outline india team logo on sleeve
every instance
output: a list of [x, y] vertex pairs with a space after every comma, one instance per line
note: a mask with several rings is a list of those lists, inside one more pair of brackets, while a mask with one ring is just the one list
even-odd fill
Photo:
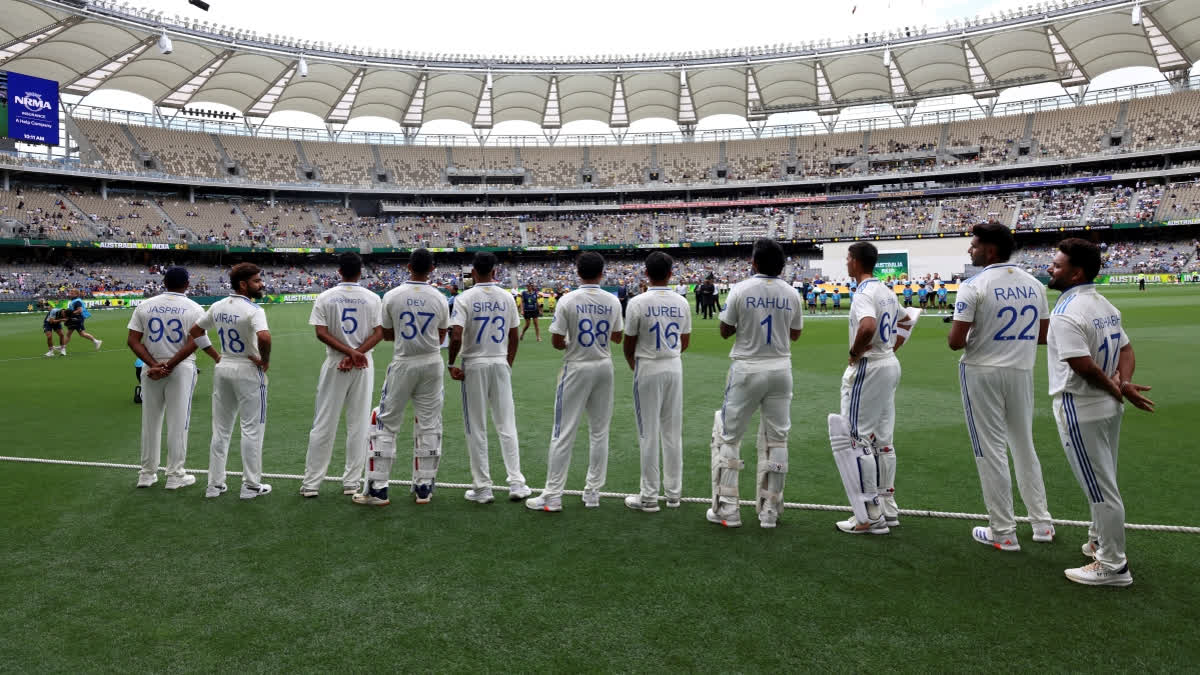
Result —
[[966, 307], [966, 303], [962, 301], [958, 301], [955, 306], [956, 310], [955, 311], [960, 313], [965, 311]]

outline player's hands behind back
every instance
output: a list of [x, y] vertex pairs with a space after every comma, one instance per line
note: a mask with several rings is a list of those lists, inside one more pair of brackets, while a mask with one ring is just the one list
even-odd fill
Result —
[[1150, 391], [1151, 387], [1147, 385], [1141, 385], [1131, 382], [1120, 383], [1117, 377], [1114, 376], [1114, 382], [1125, 399], [1132, 403], [1135, 407], [1148, 412], [1154, 412], [1156, 403], [1141, 394], [1143, 392]]

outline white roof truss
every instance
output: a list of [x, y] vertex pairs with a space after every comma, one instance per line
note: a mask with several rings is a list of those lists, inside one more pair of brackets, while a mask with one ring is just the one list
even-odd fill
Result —
[[557, 75], [553, 75], [550, 79], [547, 96], [543, 113], [541, 125], [543, 129], [560, 129], [562, 125], [560, 110], [560, 103], [558, 87], [558, 79]]
[[622, 75], [617, 74], [614, 79], [614, 86], [612, 100], [612, 107], [609, 122], [609, 126], [615, 128], [625, 128], [629, 126], [629, 122]]
[[172, 87], [166, 95], [156, 101], [156, 105], [165, 107], [180, 108], [186, 107], [198, 90], [217, 72], [233, 53], [231, 49], [218, 54], [196, 72], [185, 80]]
[[366, 69], [362, 67], [356, 71], [354, 76], [350, 82], [340, 95], [336, 104], [327, 117], [326, 121], [332, 123], [344, 123], [348, 121], [350, 117], [350, 113], [356, 100]]
[[1178, 46], [1170, 37], [1159, 28], [1152, 12], [1149, 7], [1142, 7], [1142, 13], [1141, 22], [1160, 72], [1167, 73], [1172, 73], [1182, 70], [1187, 71], [1191, 65]]
[[1077, 61], [1070, 49], [1066, 46], [1058, 32], [1053, 26], [1046, 26], [1046, 32], [1061, 83], [1064, 88], [1088, 84], [1090, 80]]
[[402, 117], [401, 123], [404, 127], [417, 128], [421, 127], [423, 123], [425, 97], [428, 81], [428, 73], [422, 73], [416, 88]]
[[82, 95], [87, 95], [99, 87], [106, 80], [119, 71], [135, 59], [152, 44], [156, 43], [157, 37], [150, 36], [113, 57], [99, 64], [87, 74], [61, 86], [63, 90]]
[[269, 116], [275, 107], [284, 90], [295, 74], [298, 66], [298, 59], [289, 63], [284, 70], [268, 88], [258, 96], [248, 110], [244, 112], [244, 116], [265, 118]]
[[38, 44], [67, 29], [83, 22], [85, 18], [78, 16], [70, 16], [59, 21], [11, 40], [0, 46], [0, 66]]
[[678, 105], [678, 114], [677, 123], [683, 126], [690, 126], [695, 125], [698, 121], [693, 100], [688, 82], [686, 69], [679, 72], [680, 78], [680, 89]]

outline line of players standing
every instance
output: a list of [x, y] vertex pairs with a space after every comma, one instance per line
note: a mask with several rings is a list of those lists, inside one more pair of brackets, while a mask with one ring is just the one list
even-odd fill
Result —
[[[1037, 542], [1054, 538], [1032, 442], [1032, 363], [1037, 343], [1049, 343], [1051, 395], [1068, 460], [1091, 502], [1093, 521], [1084, 549], [1094, 563], [1065, 572], [1072, 581], [1095, 585], [1128, 585], [1132, 580], [1124, 554], [1123, 512], [1114, 474], [1122, 400], [1152, 411], [1143, 386], [1132, 384], [1133, 354], [1117, 313], [1090, 285], [1099, 269], [1099, 249], [1083, 240], [1064, 241], [1051, 269], [1051, 287], [1065, 292], [1049, 317], [1043, 287], [1006, 260], [1012, 249], [1012, 234], [1000, 224], [976, 227], [971, 259], [986, 270], [963, 285], [956, 306], [949, 346], [967, 350], [959, 369], [964, 407], [989, 514], [989, 526], [974, 528], [973, 539], [1002, 550], [1017, 550], [1005, 447], [1012, 447], [1022, 495], [1029, 507]], [[510, 375], [519, 340], [517, 306], [512, 295], [494, 281], [495, 254], [478, 253], [473, 264], [474, 286], [457, 297], [452, 308], [428, 281], [434, 262], [428, 251], [417, 250], [409, 263], [411, 279], [380, 298], [358, 284], [362, 259], [347, 253], [338, 261], [343, 283], [320, 294], [309, 320], [329, 351], [320, 375], [301, 497], [316, 498], [328, 467], [337, 419], [347, 412], [347, 450], [342, 492], [361, 505], [387, 506], [389, 473], [397, 456], [396, 435], [410, 400], [415, 412], [412, 491], [418, 504], [430, 502], [442, 453], [443, 366], [460, 382], [472, 485], [465, 499], [483, 504], [494, 501], [485, 430], [489, 413], [499, 436], [510, 500], [519, 501], [533, 495], [521, 471]], [[589, 465], [583, 493], [584, 507], [597, 507], [606, 477], [613, 388], [612, 344], [620, 344], [634, 375], [633, 403], [641, 453], [641, 489], [625, 500], [628, 508], [648, 512], [681, 504], [682, 353], [690, 342], [691, 318], [686, 300], [669, 288], [672, 259], [656, 251], [645, 261], [650, 287], [622, 309], [618, 298], [602, 289], [604, 258], [588, 251], [576, 261], [581, 285], [558, 301], [550, 330], [553, 346], [565, 354], [557, 385], [545, 488], [525, 504], [527, 509], [560, 512], [574, 437], [585, 414], [589, 424]], [[225, 463], [234, 420], [240, 417], [243, 461], [242, 499], [257, 498], [272, 489], [260, 479], [271, 341], [264, 312], [251, 300], [262, 295], [259, 268], [243, 262], [231, 271], [233, 294], [205, 312], [182, 295], [188, 276], [180, 267], [166, 272], [167, 292], [139, 306], [130, 322], [129, 346], [145, 361], [141, 488], [155, 483], [164, 409], [169, 429], [168, 489], [195, 483], [183, 469], [188, 411], [195, 384], [194, 350], [205, 349], [216, 362], [207, 498], [225, 493]], [[705, 519], [727, 527], [741, 526], [739, 491], [740, 445], [753, 413], [760, 412], [755, 508], [761, 527], [776, 528], [783, 509], [792, 386], [790, 343], [800, 337], [804, 322], [797, 292], [779, 278], [785, 258], [778, 243], [764, 238], [753, 245], [752, 277], [732, 287], [721, 316], [720, 335], [735, 338], [721, 409], [715, 413], [711, 448], [712, 502]], [[831, 448], [854, 514], [836, 528], [850, 534], [887, 535], [900, 521], [895, 496], [894, 399], [901, 371], [895, 354], [911, 334], [917, 316], [901, 308], [894, 291], [872, 277], [878, 254], [874, 246], [861, 241], [848, 248], [847, 271], [858, 285], [850, 311], [849, 363], [842, 379], [840, 413], [828, 416]], [[397, 343], [377, 407], [367, 413], [373, 384], [372, 348], [383, 339]], [[449, 333], [448, 364], [443, 364], [439, 346]], [[208, 331], [217, 330], [222, 350], [214, 351]]]

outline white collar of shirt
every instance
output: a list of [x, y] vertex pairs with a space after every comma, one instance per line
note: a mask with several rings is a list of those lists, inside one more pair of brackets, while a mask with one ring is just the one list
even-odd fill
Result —
[[492, 281], [494, 282], [486, 282], [476, 283], [475, 285], [476, 287], [489, 286], [498, 286], [498, 282]]
[[417, 281], [408, 280], [405, 283], [413, 285], [429, 285], [429, 282]]
[[337, 285], [342, 286], [359, 286], [362, 285], [358, 282], [341, 282]]
[[1016, 267], [1016, 265], [1012, 263], [996, 263], [983, 268], [986, 270], [994, 269], [1004, 267]]
[[773, 276], [760, 273], [754, 275], [754, 278], [774, 279], [778, 279], [780, 277], [776, 276]]
[[661, 290], [662, 291], [669, 291], [670, 289], [669, 287], [665, 286], [657, 286], [655, 287], [649, 287], [648, 286], [647, 291]]
[[584, 289], [597, 288], [601, 287], [597, 284], [581, 284], [578, 289]]
[[1059, 299], [1059, 304], [1065, 299], [1078, 293], [1091, 292], [1095, 291], [1095, 285], [1092, 283], [1087, 283], [1078, 285], [1069, 289], [1062, 294]]
[[187, 296], [183, 293], [167, 291], [164, 291], [163, 295], [169, 295], [181, 297], [185, 297]]

